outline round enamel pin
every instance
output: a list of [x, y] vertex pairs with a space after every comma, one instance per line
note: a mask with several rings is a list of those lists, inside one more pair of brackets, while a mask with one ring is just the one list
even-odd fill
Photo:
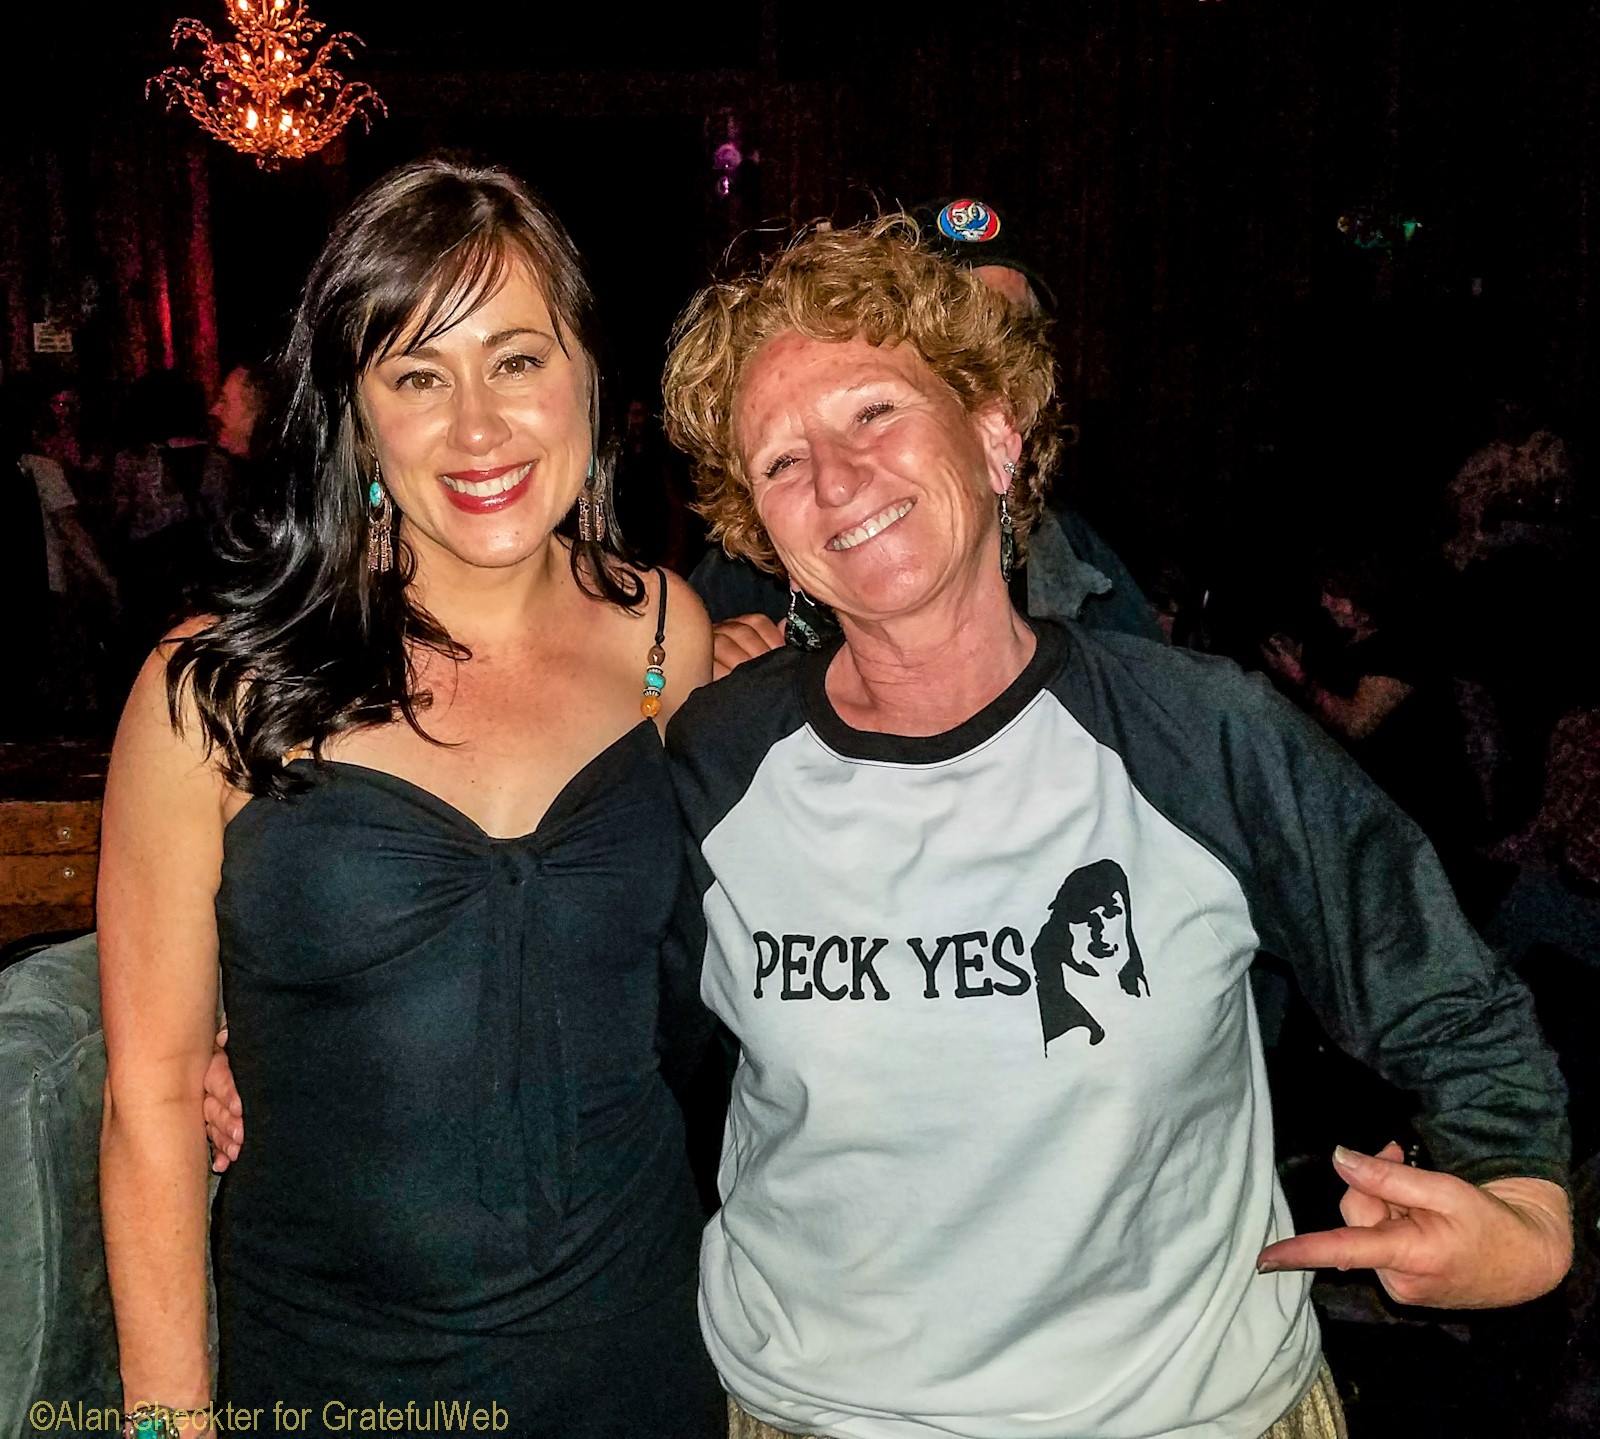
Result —
[[952, 201], [939, 212], [937, 222], [940, 232], [952, 240], [966, 242], [986, 242], [992, 240], [999, 234], [1001, 223], [998, 214], [981, 200], [964, 198]]

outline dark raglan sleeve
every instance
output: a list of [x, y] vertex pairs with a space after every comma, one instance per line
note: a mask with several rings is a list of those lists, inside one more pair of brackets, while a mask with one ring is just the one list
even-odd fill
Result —
[[1427, 838], [1344, 752], [1257, 676], [1246, 676], [1230, 663], [1115, 638], [1087, 640], [1079, 630], [1080, 677], [1069, 703], [1101, 740], [1120, 752], [1136, 785], [1157, 808], [1227, 865], [1242, 886], [1262, 947], [1291, 964], [1306, 998], [1335, 1042], [1421, 1101], [1417, 1122], [1434, 1164], [1473, 1183], [1515, 1174], [1564, 1182], [1570, 1155], [1564, 1082], [1538, 1027], [1527, 988], [1468, 924]]
[[1433, 848], [1420, 831], [1340, 748], [1260, 680], [1239, 680], [1221, 726], [1223, 772], [1233, 778], [1234, 803], [1249, 822], [1247, 896], [1263, 946], [1292, 964], [1303, 992], [1331, 1036], [1347, 1051], [1422, 1100], [1417, 1123], [1435, 1164], [1473, 1183], [1514, 1174], [1565, 1182], [1570, 1150], [1563, 1079], [1537, 1025], [1528, 989], [1466, 921]]

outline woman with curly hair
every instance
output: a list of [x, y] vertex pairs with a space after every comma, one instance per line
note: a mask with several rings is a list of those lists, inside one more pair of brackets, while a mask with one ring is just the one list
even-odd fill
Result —
[[[687, 944], [705, 1001], [740, 1043], [719, 1179], [723, 1204], [702, 1241], [701, 1322], [740, 1436], [803, 1434], [874, 1439], [1333, 1436], [1345, 1432], [1308, 1298], [1310, 1265], [1368, 1266], [1404, 1302], [1470, 1306], [1515, 1303], [1553, 1287], [1570, 1258], [1561, 1083], [1521, 990], [1468, 929], [1423, 836], [1310, 725], [1230, 664], [1079, 626], [1024, 619], [1010, 604], [1005, 577], [1039, 512], [1055, 458], [1053, 361], [1040, 325], [923, 247], [909, 220], [891, 216], [865, 227], [811, 234], [756, 273], [702, 292], [680, 322], [665, 378], [668, 431], [692, 456], [714, 537], [834, 610], [843, 634], [812, 651], [776, 650], [690, 697], [667, 735], [674, 780], [692, 836]], [[1258, 946], [1288, 958], [1333, 1035], [1418, 1095], [1434, 1171], [1406, 1167], [1398, 1150], [1336, 1153], [1348, 1228], [1295, 1237], [1274, 1169], [1270, 1109], [1247, 971]]]
[[626, 563], [609, 500], [615, 446], [602, 420], [600, 339], [583, 264], [556, 217], [506, 173], [426, 161], [392, 172], [363, 195], [337, 225], [308, 277], [285, 358], [289, 403], [273, 510], [237, 554], [214, 611], [170, 635], [139, 675], [115, 744], [105, 806], [99, 912], [108, 1073], [102, 1163], [104, 1227], [131, 1433], [176, 1433], [207, 1426], [206, 1141], [199, 1114], [222, 973], [238, 1089], [251, 1116], [251, 1145], [239, 1151], [238, 1116], [218, 1138], [223, 1177], [213, 1238], [221, 1346], [220, 1397], [256, 1431], [433, 1433], [471, 1425], [513, 1434], [612, 1439], [649, 1414], [653, 1433], [700, 1438], [719, 1428], [723, 1401], [695, 1329], [694, 1256], [702, 1216], [685, 1158], [682, 1120], [658, 1065], [659, 972], [682, 856], [659, 726], [710, 669], [709, 624], [682, 582]]

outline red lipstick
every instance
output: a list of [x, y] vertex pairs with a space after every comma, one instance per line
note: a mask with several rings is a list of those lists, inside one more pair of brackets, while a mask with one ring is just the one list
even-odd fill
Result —
[[445, 477], [466, 482], [479, 482], [494, 479], [521, 467], [524, 462], [519, 462], [488, 469], [465, 470], [458, 472], [445, 472]]
[[[488, 469], [445, 473], [441, 478], [447, 497], [456, 508], [470, 514], [482, 514], [498, 512], [515, 503], [528, 493], [530, 481], [536, 462], [525, 462]], [[502, 489], [497, 487], [487, 493], [472, 492], [518, 471], [526, 471], [511, 488]]]

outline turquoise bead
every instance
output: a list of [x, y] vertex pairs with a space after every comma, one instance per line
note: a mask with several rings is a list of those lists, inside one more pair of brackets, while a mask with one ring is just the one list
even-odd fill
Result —
[[657, 670], [650, 670], [645, 673], [644, 681], [647, 689], [657, 692], [663, 691], [665, 686], [665, 679], [663, 673]]
[[374, 479], [369, 486], [369, 505], [375, 509], [381, 506], [383, 498], [383, 493], [380, 483]]

